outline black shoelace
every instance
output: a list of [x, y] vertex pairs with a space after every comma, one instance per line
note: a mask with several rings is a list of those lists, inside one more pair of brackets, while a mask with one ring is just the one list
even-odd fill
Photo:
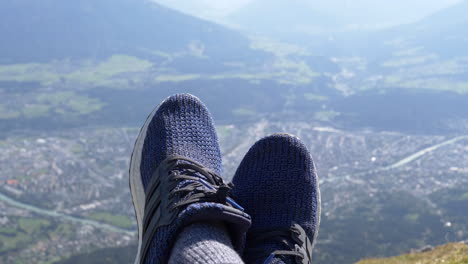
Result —
[[[182, 200], [172, 205], [170, 209], [173, 210], [197, 202], [214, 202], [229, 205], [242, 211], [245, 210], [228, 196], [233, 187], [232, 183], [226, 184], [220, 176], [192, 160], [184, 157], [177, 156], [169, 160], [169, 162], [174, 162], [172, 168], [170, 168], [170, 181], [176, 185], [183, 181], [189, 182], [180, 188], [174, 188], [169, 194], [170, 198], [180, 194], [180, 197], [186, 196]], [[204, 178], [200, 177], [201, 174]]]
[[[229, 193], [233, 186], [230, 184], [225, 184], [221, 177], [193, 160], [180, 156], [173, 156], [161, 162], [158, 168], [155, 172], [148, 188], [145, 207], [145, 214], [143, 222], [143, 245], [141, 256], [141, 262], [145, 260], [154, 235], [159, 227], [172, 223], [178, 215], [179, 211], [191, 204], [201, 202], [211, 202], [223, 204], [237, 209], [243, 211], [244, 209], [229, 197]], [[162, 206], [162, 196], [167, 194], [166, 201], [165, 206]]]
[[286, 250], [276, 250], [272, 252], [264, 247], [251, 247], [246, 249], [245, 253], [251, 261], [265, 259], [264, 264], [270, 263], [274, 257], [282, 258], [289, 257], [293, 257], [297, 263], [309, 263], [309, 257], [304, 254], [308, 250], [305, 248], [301, 250], [306, 243], [304, 240], [304, 231], [299, 225], [295, 224], [287, 228], [275, 228], [250, 231], [248, 238], [247, 236], [248, 245], [263, 245], [266, 243], [270, 243], [275, 242], [281, 244]]

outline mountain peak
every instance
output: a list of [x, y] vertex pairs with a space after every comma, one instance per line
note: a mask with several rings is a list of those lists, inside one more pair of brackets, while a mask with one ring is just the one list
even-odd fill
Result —
[[38, 1], [32, 0], [9, 0], [0, 2], [0, 33], [2, 37], [0, 44], [0, 63], [40, 62], [66, 58], [94, 58], [107, 57], [114, 54], [129, 54], [139, 56], [146, 56], [155, 51], [161, 51], [170, 53], [187, 51], [192, 43], [199, 43], [204, 46], [205, 55], [212, 56], [222, 56], [240, 51], [244, 52], [249, 50], [249, 41], [240, 34], [216, 24], [196, 18], [162, 6], [152, 1], [146, 0], [87, 0], [73, 1], [51, 0]]

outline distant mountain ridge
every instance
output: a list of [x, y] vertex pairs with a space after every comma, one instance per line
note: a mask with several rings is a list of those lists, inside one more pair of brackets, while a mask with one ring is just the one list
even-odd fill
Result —
[[301, 0], [291, 0], [287, 1], [277, 0], [256, 0], [231, 14], [228, 19], [230, 21], [253, 33], [265, 34], [273, 36], [276, 35], [283, 35], [289, 32], [315, 33], [327, 30], [334, 30], [343, 26], [345, 22], [340, 18], [321, 12], [313, 10], [308, 4]]
[[455, 56], [468, 55], [468, 38], [465, 37], [468, 35], [468, 1], [464, 1], [454, 6], [444, 9], [410, 26], [407, 38], [417, 45], [422, 45], [428, 50], [451, 57]]
[[454, 26], [462, 24], [468, 23], [468, 1], [465, 0], [451, 7], [446, 8], [426, 17], [415, 24], [416, 26], [420, 26], [422, 28], [426, 27], [431, 26], [438, 28], [442, 28], [450, 26]]
[[0, 2], [0, 34], [2, 38], [0, 45], [0, 64], [5, 64], [42, 61], [48, 61], [56, 59], [89, 57], [98, 58], [120, 53], [135, 55], [142, 57], [156, 57], [155, 51], [172, 53], [188, 51], [192, 47], [202, 52], [205, 57], [244, 58], [253, 55], [249, 47], [250, 43], [248, 39], [236, 32], [210, 22], [192, 17], [162, 6], [150, 1], [140, 0], [82, 0], [78, 1], [64, 0], [5, 0]]
[[[416, 22], [422, 18], [457, 2], [457, 0], [415, 0], [411, 1], [397, 0], [392, 1], [382, 0], [357, 0], [351, 1], [335, 0], [321, 1], [299, 0], [282, 1], [270, 0], [209, 1], [197, 0], [181, 0], [177, 1], [169, 0], [154, 0], [195, 16], [203, 17], [224, 23], [240, 25], [244, 29], [250, 31], [263, 29], [260, 33], [267, 34], [271, 28], [264, 27], [269, 25], [274, 29], [280, 27], [292, 30], [298, 25], [305, 25], [312, 26], [317, 31], [321, 30], [325, 32], [336, 31], [349, 31], [372, 30]], [[287, 21], [292, 15], [296, 22]]]
[[330, 38], [316, 37], [300, 41], [301, 44], [309, 46], [309, 48], [328, 56], [361, 56], [372, 60], [377, 59], [385, 59], [392, 56], [394, 52], [405, 49], [409, 50], [414, 49], [423, 50], [428, 53], [433, 53], [437, 54], [442, 58], [446, 57], [448, 58], [464, 56], [468, 56], [468, 30], [468, 2], [467, 0], [436, 12], [414, 23], [405, 24], [381, 30], [369, 32], [352, 32], [330, 33]]
[[468, 16], [466, 15], [468, 11], [468, 1], [463, 1], [455, 5], [444, 9], [443, 9], [428, 16], [414, 23], [398, 26], [379, 33], [381, 35], [387, 35], [391, 36], [404, 35], [414, 39], [423, 36], [435, 36], [440, 37], [440, 34], [446, 34], [450, 32], [457, 33], [464, 36], [466, 33], [464, 26], [468, 25]]

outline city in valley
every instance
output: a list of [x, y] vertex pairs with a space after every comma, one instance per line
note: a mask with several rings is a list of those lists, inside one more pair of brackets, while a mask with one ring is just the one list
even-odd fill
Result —
[[[463, 212], [468, 201], [468, 135], [423, 135], [367, 130], [348, 131], [306, 122], [278, 122], [265, 119], [255, 122], [217, 126], [223, 157], [224, 179], [231, 179], [242, 157], [256, 140], [271, 133], [286, 132], [296, 135], [306, 142], [312, 154], [319, 174], [322, 197], [322, 223], [316, 250], [325, 262], [337, 248], [347, 246], [353, 241], [355, 249], [368, 248], [365, 252], [340, 255], [343, 261], [355, 260], [369, 255], [396, 254], [426, 245], [464, 240], [467, 236], [467, 222]], [[33, 256], [40, 263], [49, 263], [67, 256], [109, 247], [125, 247], [136, 243], [136, 224], [128, 184], [128, 171], [129, 159], [139, 128], [113, 127], [71, 129], [47, 133], [8, 135], [0, 141], [0, 180], [3, 184], [0, 190], [0, 263], [25, 263]], [[380, 228], [389, 224], [395, 228]]]

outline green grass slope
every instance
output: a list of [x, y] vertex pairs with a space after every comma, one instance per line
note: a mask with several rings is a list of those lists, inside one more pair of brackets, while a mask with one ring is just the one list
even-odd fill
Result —
[[461, 243], [451, 243], [441, 246], [437, 247], [430, 251], [418, 253], [412, 253], [390, 258], [380, 259], [372, 259], [362, 260], [356, 264], [434, 264], [438, 263], [451, 264], [464, 264], [468, 263], [468, 245]]

